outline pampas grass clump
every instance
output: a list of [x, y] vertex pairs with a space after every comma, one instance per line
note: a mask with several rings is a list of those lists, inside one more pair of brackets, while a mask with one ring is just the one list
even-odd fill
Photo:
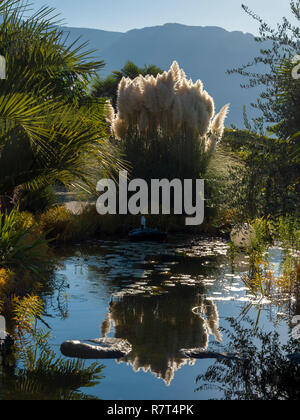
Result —
[[124, 77], [121, 81], [118, 88], [117, 107], [118, 112], [112, 120], [112, 129], [116, 138], [124, 139], [129, 130], [135, 129], [141, 137], [147, 137], [155, 134], [171, 136], [183, 133], [198, 137], [205, 145], [206, 154], [213, 151], [218, 140], [222, 138], [224, 127], [224, 122], [228, 112], [229, 105], [225, 105], [217, 115], [215, 115], [215, 107], [213, 98], [203, 89], [203, 84], [199, 79], [195, 83], [187, 78], [183, 70], [179, 68], [178, 64], [175, 60], [169, 71], [155, 76], [139, 76], [133, 80]]
[[148, 181], [154, 178], [182, 179], [189, 178], [194, 179], [204, 176], [208, 163], [214, 152], [217, 144], [221, 140], [224, 129], [224, 122], [228, 112], [229, 105], [225, 105], [216, 116], [214, 99], [204, 90], [203, 84], [199, 79], [195, 82], [188, 80], [185, 73], [175, 60], [168, 72], [160, 73], [156, 77], [149, 75], [144, 76], [140, 75], [133, 80], [124, 77], [119, 84], [117, 99], [117, 113], [113, 116], [111, 107], [109, 113], [109, 119], [114, 137], [119, 140], [123, 156], [131, 165], [131, 173], [133, 177], [143, 178]]

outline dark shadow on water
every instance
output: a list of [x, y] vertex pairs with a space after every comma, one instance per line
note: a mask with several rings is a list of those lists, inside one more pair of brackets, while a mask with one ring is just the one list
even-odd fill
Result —
[[101, 374], [103, 367], [94, 365], [87, 368], [83, 368], [77, 371], [73, 374], [65, 374], [63, 370], [60, 372], [49, 371], [31, 372], [26, 372], [13, 368], [3, 367], [0, 371], [0, 400], [99, 400], [96, 396], [91, 395], [80, 390], [80, 388], [87, 387], [90, 389], [99, 384], [104, 377]]

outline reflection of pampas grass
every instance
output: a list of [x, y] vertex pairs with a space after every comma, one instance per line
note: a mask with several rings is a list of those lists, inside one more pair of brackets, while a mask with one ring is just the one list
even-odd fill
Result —
[[[214, 302], [210, 300], [204, 299], [200, 306], [193, 308], [192, 311], [195, 315], [199, 316], [204, 328], [208, 330], [208, 333], [213, 335], [217, 341], [222, 342], [222, 337], [219, 328], [219, 316], [217, 307]], [[208, 348], [208, 334], [207, 336], [207, 341], [205, 346], [202, 346], [202, 348]], [[205, 321], [201, 314], [204, 314], [206, 318]]]
[[[126, 337], [132, 345], [132, 352], [119, 361], [131, 365], [135, 372], [143, 371], [150, 372], [164, 381], [166, 385], [170, 385], [174, 377], [175, 372], [185, 365], [194, 364], [195, 360], [186, 359], [179, 350], [182, 348], [207, 348], [209, 336], [206, 321], [203, 317], [195, 317], [190, 314], [190, 300], [183, 302], [182, 311], [178, 311], [177, 306], [173, 303], [177, 302], [177, 296], [165, 295], [157, 298], [149, 298], [139, 295], [139, 297], [130, 295], [111, 302], [109, 316], [116, 337]], [[192, 301], [195, 302], [195, 297], [191, 296]]]
[[109, 315], [103, 322], [101, 325], [101, 329], [102, 337], [106, 338], [109, 333], [111, 328], [111, 321], [109, 317]]
[[208, 329], [210, 334], [214, 335], [215, 339], [220, 342], [222, 341], [222, 337], [219, 328], [219, 316], [216, 304], [213, 301], [205, 300], [203, 306], [203, 311], [206, 316]]

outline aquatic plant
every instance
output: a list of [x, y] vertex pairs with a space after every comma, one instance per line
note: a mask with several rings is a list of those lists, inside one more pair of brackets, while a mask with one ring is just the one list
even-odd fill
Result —
[[285, 248], [291, 248], [297, 251], [300, 250], [300, 217], [286, 216], [288, 217], [281, 217], [277, 220], [277, 224], [276, 228], [278, 236], [278, 240], [282, 243]]
[[[229, 244], [228, 256], [234, 266], [235, 259], [240, 255], [248, 255], [249, 267], [248, 272], [242, 275], [242, 280], [249, 290], [255, 297], [262, 298], [267, 297], [268, 299], [275, 300], [287, 293], [295, 297], [297, 302], [299, 301], [299, 245], [300, 237], [299, 222], [297, 218], [289, 217], [274, 219], [268, 217], [264, 217], [250, 221], [255, 231], [255, 237], [251, 246], [242, 248], [236, 247], [231, 241]], [[270, 254], [270, 248], [275, 242], [281, 246], [280, 263], [279, 271], [275, 273], [274, 267], [271, 263]]]
[[[255, 303], [262, 305], [267, 302], [278, 305], [278, 307], [284, 308], [283, 312], [288, 316], [299, 313], [300, 291], [300, 265], [299, 242], [300, 238], [299, 233], [299, 222], [297, 218], [290, 217], [274, 219], [267, 217], [253, 220], [251, 223], [255, 230], [255, 239], [250, 247], [241, 248], [235, 247], [233, 243], [229, 243], [228, 255], [234, 268], [234, 266], [237, 256], [243, 256], [247, 255], [249, 266], [248, 271], [241, 276], [242, 280], [249, 291], [255, 298]], [[272, 249], [273, 244], [280, 245], [279, 267], [276, 271], [271, 261]], [[245, 309], [242, 314], [244, 316], [254, 304], [250, 303]], [[256, 328], [260, 317], [260, 308], [259, 310], [256, 324]]]

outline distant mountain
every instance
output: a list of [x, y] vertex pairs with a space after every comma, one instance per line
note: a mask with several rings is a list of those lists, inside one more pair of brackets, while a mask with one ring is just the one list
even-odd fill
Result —
[[98, 51], [99, 57], [103, 59], [103, 52], [119, 39], [125, 35], [124, 33], [116, 32], [112, 32], [94, 29], [84, 28], [62, 27], [62, 28], [68, 36], [68, 42], [71, 43], [75, 42], [76, 40], [80, 38], [79, 44], [84, 42], [89, 41], [89, 49], [96, 50]]
[[[243, 106], [255, 101], [258, 95], [258, 89], [241, 89], [240, 84], [247, 82], [238, 75], [227, 76], [226, 70], [237, 67], [250, 61], [259, 51], [259, 46], [254, 40], [254, 36], [250, 34], [236, 31], [230, 32], [218, 27], [194, 27], [177, 24], [164, 24], [166, 25], [132, 30], [126, 33], [112, 32], [92, 29], [64, 27], [64, 29], [70, 33], [70, 41], [82, 36], [82, 41], [90, 40], [90, 47], [98, 51], [100, 58], [104, 59], [106, 66], [102, 73], [103, 77], [114, 70], [119, 70], [127, 60], [133, 60], [137, 65], [154, 64], [167, 70], [175, 59], [193, 81], [199, 78], [204, 82], [205, 89], [214, 97], [217, 109], [227, 103], [231, 103], [231, 110], [226, 125], [233, 124], [243, 127]], [[252, 115], [249, 108], [249, 116]]]

